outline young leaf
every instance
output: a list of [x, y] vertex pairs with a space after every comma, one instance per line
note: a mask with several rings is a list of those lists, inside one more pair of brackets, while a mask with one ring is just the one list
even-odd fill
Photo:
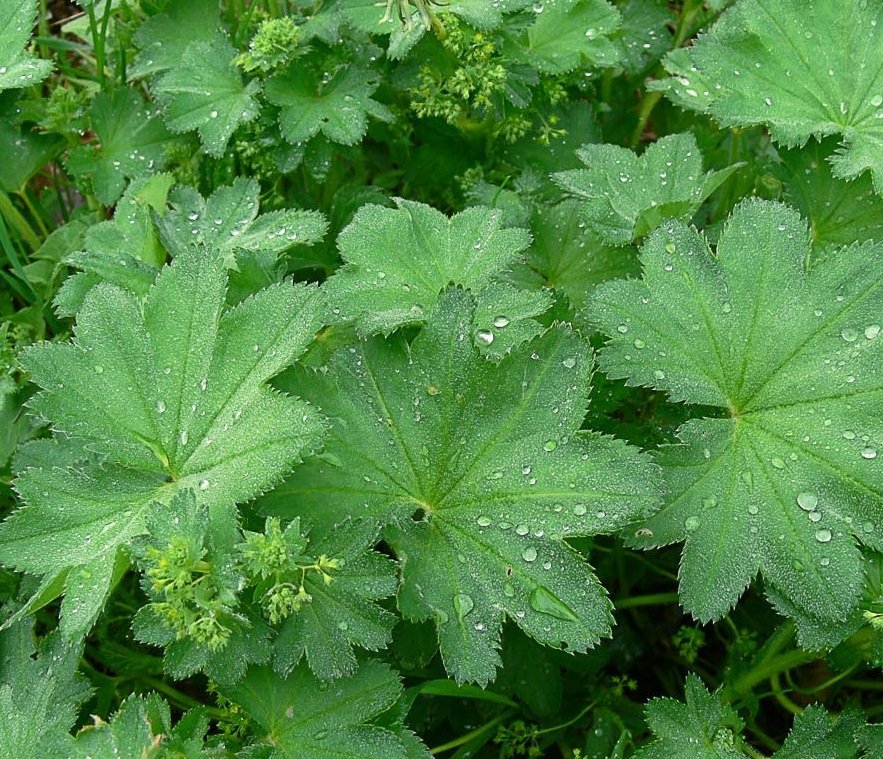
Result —
[[830, 159], [836, 148], [836, 138], [829, 138], [821, 142], [813, 140], [801, 149], [779, 150], [782, 163], [775, 172], [783, 181], [787, 200], [799, 210], [810, 223], [813, 245], [816, 250], [835, 248], [866, 240], [883, 240], [883, 198], [875, 194], [870, 176], [864, 175], [850, 181], [835, 178], [831, 170]]
[[163, 13], [149, 17], [137, 29], [134, 39], [140, 50], [129, 70], [129, 77], [136, 78], [173, 69], [179, 66], [187, 48], [195, 42], [214, 43], [226, 43], [226, 39], [219, 26], [219, 3], [215, 0], [170, 0]]
[[245, 85], [234, 63], [236, 51], [228, 40], [209, 42], [195, 42], [187, 47], [174, 67], [160, 77], [153, 87], [160, 103], [165, 107], [165, 124], [176, 133], [197, 129], [206, 153], [216, 157], [222, 156], [230, 137], [239, 126], [254, 119], [258, 114], [258, 106], [255, 97], [259, 89], [258, 81], [254, 80]]
[[252, 668], [241, 682], [227, 693], [260, 728], [263, 735], [262, 743], [273, 747], [271, 756], [281, 759], [337, 759], [350, 756], [362, 759], [410, 759], [398, 737], [389, 729], [375, 725], [370, 722], [395, 703], [401, 691], [401, 686], [394, 672], [384, 664], [369, 661], [363, 664], [355, 675], [336, 681], [330, 688], [313, 677], [305, 665], [301, 665], [284, 679], [267, 667]]
[[393, 595], [397, 588], [395, 565], [386, 556], [365, 548], [374, 542], [376, 534], [369, 524], [338, 526], [331, 530], [317, 530], [310, 534], [310, 550], [313, 554], [330, 556], [341, 564], [333, 573], [330, 582], [324, 582], [317, 573], [308, 573], [304, 580], [304, 586], [311, 599], [300, 612], [293, 614], [285, 621], [275, 642], [275, 669], [288, 674], [304, 656], [317, 677], [326, 680], [355, 673], [358, 666], [353, 646], [374, 651], [387, 647], [391, 639], [390, 632], [395, 622], [395, 616], [377, 605], [376, 601]]
[[[680, 55], [709, 86], [670, 79], [661, 84], [661, 88], [687, 87], [704, 93], [693, 98], [700, 109], [708, 112], [725, 126], [767, 124], [774, 140], [788, 146], [803, 144], [810, 136], [841, 135], [843, 148], [831, 159], [836, 177], [853, 178], [868, 168], [878, 194], [883, 194], [883, 44], [883, 6], [878, 2], [843, 2], [836, 0], [741, 0], [724, 13], [710, 31]], [[669, 70], [691, 79], [690, 72], [679, 66]], [[679, 98], [680, 104], [686, 105], [690, 98]]]
[[99, 202], [113, 204], [123, 192], [127, 180], [146, 176], [162, 169], [165, 163], [165, 153], [171, 137], [156, 115], [148, 112], [139, 93], [131, 88], [118, 88], [109, 93], [103, 91], [97, 95], [90, 110], [91, 122], [98, 141], [98, 145], [82, 145], [72, 149], [66, 166], [76, 176], [89, 178]]
[[314, 288], [277, 284], [225, 312], [226, 277], [221, 260], [205, 251], [187, 251], [161, 272], [143, 303], [131, 293], [103, 283], [90, 292], [78, 316], [76, 339], [72, 343], [30, 346], [21, 361], [42, 390], [32, 401], [33, 410], [69, 436], [84, 440], [107, 461], [68, 468], [29, 468], [15, 482], [25, 505], [0, 525], [0, 561], [25, 572], [50, 575], [75, 567], [67, 585], [69, 593], [73, 579], [102, 596], [107, 592], [116, 549], [144, 530], [144, 512], [153, 501], [168, 503], [176, 493], [191, 488], [210, 509], [219, 542], [230, 538], [235, 528], [234, 504], [255, 497], [273, 485], [322, 435], [323, 425], [309, 405], [267, 389], [265, 381], [295, 360], [318, 328], [319, 295]]
[[433, 307], [443, 289], [451, 282], [478, 292], [519, 259], [530, 238], [524, 229], [501, 228], [502, 213], [487, 208], [471, 207], [450, 218], [427, 205], [398, 199], [396, 209], [373, 205], [363, 206], [337, 240], [345, 264], [326, 284], [329, 302], [341, 319], [353, 319], [361, 334], [388, 333], [405, 324], [420, 322]]
[[398, 596], [399, 609], [409, 619], [434, 619], [447, 669], [459, 681], [490, 682], [499, 662], [496, 650], [506, 616], [539, 642], [573, 651], [585, 651], [610, 630], [610, 602], [588, 564], [562, 539], [612, 531], [647, 512], [657, 500], [651, 481], [654, 469], [638, 452], [617, 441], [579, 432], [588, 397], [592, 365], [591, 350], [581, 338], [563, 325], [554, 327], [496, 365], [485, 360], [471, 341], [472, 302], [465, 292], [451, 289], [438, 301], [432, 318], [410, 346], [402, 339], [387, 341], [377, 338], [336, 353], [325, 372], [293, 382], [298, 392], [316, 401], [335, 422], [326, 452], [299, 468], [288, 482], [265, 500], [264, 507], [286, 515], [301, 513], [327, 525], [350, 514], [390, 527], [385, 535], [403, 564], [403, 584]]
[[0, 755], [25, 759], [42, 759], [50, 754], [48, 748], [65, 735], [75, 722], [80, 704], [89, 696], [90, 689], [83, 678], [76, 672], [81, 652], [81, 645], [64, 643], [56, 632], [42, 641], [39, 651], [35, 650], [31, 626], [25, 622], [20, 622], [0, 634], [0, 658], [4, 662], [0, 676], [0, 714], [4, 715], [0, 723]]
[[620, 26], [620, 15], [616, 8], [605, 0], [547, 0], [534, 6], [535, 20], [521, 37], [516, 39], [510, 47], [510, 53], [518, 60], [534, 66], [544, 74], [564, 74], [580, 66], [593, 67], [606, 67], [614, 65], [618, 61], [620, 54], [619, 49], [608, 37]]
[[686, 539], [680, 571], [681, 597], [686, 608], [702, 621], [721, 618], [758, 571], [795, 605], [822, 619], [839, 620], [854, 608], [861, 588], [861, 561], [856, 539], [879, 550], [883, 545], [877, 526], [883, 518], [883, 477], [877, 452], [883, 445], [883, 426], [879, 412], [883, 381], [880, 371], [883, 246], [868, 244], [841, 250], [808, 268], [809, 241], [806, 225], [793, 210], [775, 203], [749, 199], [736, 208], [724, 229], [714, 255], [697, 233], [679, 222], [667, 222], [651, 236], [643, 251], [644, 280], [611, 282], [598, 287], [590, 301], [589, 314], [612, 339], [601, 353], [601, 364], [610, 376], [667, 392], [673, 400], [718, 407], [713, 418], [701, 418], [699, 412], [678, 431], [683, 444], [666, 448], [659, 454], [668, 485], [668, 504], [636, 533], [633, 543], [646, 548]]
[[228, 268], [234, 267], [236, 250], [254, 254], [263, 251], [280, 253], [296, 244], [309, 245], [321, 239], [328, 227], [321, 213], [304, 210], [275, 211], [258, 216], [260, 200], [260, 184], [254, 179], [238, 177], [231, 186], [220, 186], [206, 201], [194, 188], [178, 187], [171, 194], [171, 210], [157, 220], [160, 236], [172, 256], [193, 246], [206, 246], [219, 252]]
[[647, 723], [656, 736], [656, 741], [636, 752], [635, 759], [744, 759], [745, 754], [736, 746], [736, 740], [741, 741], [742, 721], [735, 710], [723, 703], [718, 693], [709, 693], [697, 675], [689, 674], [685, 684], [685, 704], [670, 698], [657, 698], [648, 702], [645, 709]]
[[831, 715], [822, 707], [814, 704], [808, 706], [796, 717], [791, 731], [781, 748], [773, 754], [773, 759], [827, 759], [832, 756], [841, 759], [852, 759], [859, 756], [859, 747], [856, 740], [866, 726], [861, 711], [851, 708], [836, 716]]
[[167, 255], [158, 241], [150, 210], [162, 210], [165, 206], [165, 198], [174, 179], [170, 174], [158, 174], [146, 179], [135, 180], [129, 185], [116, 206], [113, 219], [90, 226], [86, 231], [83, 250], [78, 250], [67, 257], [66, 263], [81, 269], [81, 273], [68, 277], [59, 289], [54, 302], [58, 315], [70, 317], [77, 313], [90, 289], [99, 282], [107, 282], [129, 290], [139, 296], [146, 295]]
[[53, 66], [50, 61], [37, 58], [26, 51], [37, 15], [38, 0], [0, 0], [0, 92], [7, 89], [27, 87], [41, 82], [52, 70]]
[[[652, 699], [645, 707], [646, 719], [657, 740], [636, 752], [635, 759], [742, 759], [746, 756], [742, 735], [743, 723], [734, 709], [723, 702], [719, 692], [709, 693], [698, 677], [690, 673], [685, 683], [685, 703], [668, 698]], [[796, 717], [791, 731], [781, 748], [773, 754], [772, 759], [854, 759], [860, 755], [856, 739], [865, 727], [861, 712], [851, 708], [833, 718], [822, 706], [810, 705]]]
[[265, 91], [267, 100], [281, 107], [279, 122], [283, 137], [292, 144], [300, 144], [321, 133], [333, 142], [349, 145], [357, 144], [367, 132], [368, 116], [387, 121], [393, 118], [388, 108], [370, 97], [380, 84], [376, 74], [353, 66], [343, 69], [327, 80], [299, 62], [295, 62], [282, 72], [267, 81]]
[[607, 280], [639, 273], [636, 248], [611, 247], [586, 231], [586, 224], [582, 221], [581, 204], [574, 200], [568, 200], [553, 206], [544, 208], [534, 216], [531, 225], [534, 241], [527, 253], [527, 264], [544, 277], [545, 285], [564, 293], [576, 308], [583, 308], [588, 296], [598, 284]]
[[576, 153], [587, 168], [558, 173], [552, 177], [565, 190], [586, 201], [582, 212], [589, 229], [606, 242], [613, 245], [624, 245], [646, 235], [666, 219], [675, 218], [689, 220], [707, 197], [738, 168], [738, 163], [723, 170], [702, 174], [702, 157], [693, 135], [686, 133], [665, 136], [654, 143], [640, 156], [625, 148], [608, 144], [583, 146]]
[[155, 694], [145, 697], [132, 695], [122, 703], [108, 723], [96, 717], [94, 723], [82, 728], [75, 737], [68, 735], [58, 740], [52, 747], [53, 756], [64, 756], [70, 759], [138, 759], [151, 756], [193, 758], [204, 756], [201, 752], [209, 722], [203, 711], [197, 708], [184, 714], [176, 725], [172, 726], [169, 705]]

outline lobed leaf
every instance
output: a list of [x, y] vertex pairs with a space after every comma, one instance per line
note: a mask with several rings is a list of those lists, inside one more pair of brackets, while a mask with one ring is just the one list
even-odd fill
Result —
[[601, 365], [611, 376], [667, 392], [673, 400], [716, 407], [714, 414], [696, 409], [678, 433], [682, 444], [664, 448], [659, 455], [668, 487], [667, 505], [636, 532], [632, 544], [646, 547], [686, 540], [680, 570], [681, 601], [700, 621], [722, 618], [757, 572], [793, 604], [819, 619], [838, 620], [855, 608], [862, 582], [858, 541], [880, 550], [883, 519], [883, 483], [877, 451], [883, 444], [883, 421], [880, 410], [883, 376], [880, 372], [883, 245], [864, 244], [843, 249], [810, 266], [807, 226], [793, 210], [776, 203], [748, 199], [733, 212], [713, 254], [699, 234], [679, 222], [667, 222], [652, 235], [642, 251], [643, 280], [602, 284], [590, 298], [589, 314], [611, 338], [601, 355]]
[[[788, 147], [803, 144], [811, 136], [839, 135], [843, 146], [831, 160], [836, 177], [851, 179], [869, 169], [878, 195], [883, 193], [883, 24], [883, 5], [876, 1], [843, 3], [838, 0], [740, 0], [723, 14], [712, 29], [674, 59], [668, 69], [681, 78], [662, 81], [659, 88], [693, 95], [694, 108], [711, 114], [725, 126], [767, 125], [774, 140]], [[680, 96], [676, 102], [687, 107], [691, 99]]]
[[105, 464], [82, 463], [67, 469], [27, 468], [15, 482], [25, 504], [0, 526], [0, 561], [21, 571], [49, 575], [71, 569], [66, 586], [70, 594], [74, 577], [101, 598], [106, 594], [115, 551], [144, 530], [144, 512], [152, 502], [169, 503], [176, 493], [191, 488], [211, 511], [216, 541], [229, 542], [237, 525], [233, 505], [265, 492], [323, 437], [323, 423], [307, 404], [268, 389], [265, 381], [288, 365], [305, 348], [318, 327], [319, 296], [315, 288], [278, 284], [266, 289], [232, 309], [224, 310], [226, 277], [221, 260], [205, 251], [187, 251], [162, 270], [143, 302], [131, 293], [104, 283], [92, 289], [79, 313], [75, 341], [29, 347], [21, 361], [42, 390], [30, 403], [33, 411], [105, 458]]
[[335, 423], [324, 453], [298, 468], [286, 484], [264, 499], [263, 508], [288, 516], [301, 515], [324, 525], [353, 516], [388, 527], [385, 536], [402, 563], [403, 582], [397, 602], [406, 619], [434, 619], [446, 668], [459, 681], [486, 683], [494, 677], [501, 626], [506, 617], [542, 644], [583, 652], [610, 631], [610, 603], [590, 568], [564, 538], [612, 531], [649, 511], [656, 501], [652, 467], [638, 452], [619, 442], [579, 431], [588, 397], [593, 357], [587, 343], [565, 326], [556, 326], [503, 359], [498, 366], [485, 360], [469, 338], [474, 308], [467, 293], [452, 289], [438, 301], [431, 319], [414, 341], [374, 339], [337, 352], [326, 372], [287, 380], [285, 386], [316, 402]]

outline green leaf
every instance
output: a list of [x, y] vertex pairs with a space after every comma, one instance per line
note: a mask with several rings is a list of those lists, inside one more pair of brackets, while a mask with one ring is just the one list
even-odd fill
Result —
[[53, 65], [50, 61], [37, 58], [26, 51], [36, 19], [38, 4], [37, 0], [0, 0], [0, 91], [31, 86], [40, 82], [52, 71]]
[[354, 676], [341, 679], [329, 686], [315, 679], [303, 664], [284, 679], [267, 667], [254, 668], [228, 694], [261, 729], [264, 743], [273, 747], [270, 756], [282, 759], [339, 759], [346, 757], [365, 759], [409, 759], [399, 737], [386, 728], [375, 725], [370, 722], [395, 703], [401, 691], [401, 686], [394, 672], [380, 662], [365, 662]]
[[620, 15], [616, 8], [605, 0], [545, 0], [534, 5], [535, 20], [520, 37], [514, 39], [509, 48], [510, 54], [517, 60], [534, 66], [543, 73], [555, 75], [567, 73], [579, 67], [610, 67], [619, 60], [620, 50], [609, 37], [620, 25]]
[[279, 123], [283, 136], [291, 144], [300, 144], [321, 133], [333, 142], [349, 145], [357, 144], [367, 132], [369, 116], [386, 121], [392, 120], [392, 115], [386, 106], [370, 98], [380, 84], [376, 73], [352, 66], [341, 70], [327, 80], [299, 62], [294, 62], [284, 71], [268, 80], [265, 87], [266, 99], [281, 107]]
[[63, 141], [56, 135], [37, 134], [4, 120], [0, 120], [0, 155], [15, 156], [15, 160], [6, 160], [0, 163], [0, 190], [10, 193], [22, 191], [27, 183], [37, 172], [58, 155]]
[[179, 66], [187, 48], [195, 42], [210, 43], [227, 43], [219, 25], [219, 4], [214, 0], [170, 0], [163, 13], [152, 16], [139, 26], [133, 39], [140, 50], [128, 72], [132, 79], [173, 69]]
[[[878, 195], [883, 193], [883, 6], [878, 2], [843, 2], [835, 0], [741, 0], [723, 14], [711, 30], [680, 55], [669, 71], [689, 80], [667, 79], [661, 86], [670, 90], [682, 85], [696, 92], [694, 108], [711, 113], [723, 126], [767, 125], [774, 140], [788, 147], [804, 143], [810, 136], [841, 135], [842, 149], [831, 159], [836, 177], [852, 178], [869, 169]], [[683, 65], [687, 60], [697, 72], [698, 85]], [[676, 101], [685, 106], [690, 100], [681, 97]]]
[[341, 561], [342, 566], [334, 572], [330, 584], [323, 583], [316, 573], [306, 574], [304, 585], [312, 600], [297, 613], [291, 615], [283, 625], [275, 642], [275, 668], [284, 674], [290, 672], [304, 656], [317, 677], [326, 680], [354, 674], [358, 666], [353, 647], [376, 651], [385, 648], [391, 641], [390, 632], [397, 618], [374, 602], [394, 594], [398, 588], [394, 563], [378, 552], [365, 549], [376, 540], [376, 533], [368, 524], [342, 526], [310, 535], [310, 551], [317, 555], [323, 554]]
[[773, 755], [773, 759], [828, 759], [833, 756], [839, 759], [851, 759], [860, 756], [856, 738], [865, 726], [863, 717], [860, 711], [854, 708], [845, 710], [841, 715], [831, 716], [823, 707], [813, 704], [808, 706], [796, 717], [791, 731], [781, 748]]
[[855, 540], [879, 549], [882, 541], [875, 526], [883, 519], [883, 477], [877, 452], [883, 445], [880, 315], [883, 307], [882, 246], [869, 244], [844, 249], [808, 267], [809, 241], [806, 225], [792, 209], [775, 203], [749, 199], [736, 208], [722, 232], [714, 255], [700, 235], [678, 222], [667, 222], [651, 236], [643, 251], [644, 280], [607, 283], [595, 290], [588, 313], [612, 339], [601, 353], [601, 364], [610, 376], [667, 392], [671, 398], [717, 408], [695, 411], [678, 432], [682, 442], [659, 453], [669, 492], [666, 506], [637, 532], [632, 542], [644, 548], [686, 540], [680, 568], [680, 588], [683, 605], [702, 621], [723, 617], [758, 571], [794, 605], [821, 619], [838, 620], [854, 609], [861, 587], [861, 559]]
[[581, 220], [581, 204], [574, 200], [569, 200], [550, 207], [544, 207], [534, 216], [531, 226], [533, 242], [527, 254], [527, 261], [530, 267], [542, 275], [546, 285], [564, 293], [576, 308], [582, 308], [593, 289], [599, 284], [607, 280], [637, 274], [640, 270], [635, 249], [607, 245], [586, 231], [587, 224]]
[[80, 705], [89, 695], [90, 689], [83, 678], [76, 672], [82, 646], [63, 642], [57, 632], [45, 638], [37, 652], [34, 643], [31, 625], [21, 622], [0, 634], [0, 658], [4, 662], [0, 679], [0, 714], [4, 715], [0, 723], [0, 755], [25, 759], [42, 759], [50, 754], [46, 749], [68, 732], [75, 722]]
[[833, 177], [830, 160], [836, 149], [836, 138], [829, 138], [821, 142], [813, 140], [801, 149], [779, 150], [782, 163], [776, 172], [783, 182], [787, 200], [809, 220], [814, 248], [823, 250], [851, 244], [856, 241], [883, 240], [883, 198], [875, 194], [870, 177], [863, 175], [849, 182]]
[[66, 736], [66, 740], [59, 740], [53, 748], [56, 756], [64, 756], [70, 759], [142, 759], [149, 756], [174, 757], [193, 759], [202, 756], [203, 738], [209, 726], [209, 720], [199, 707], [184, 714], [176, 725], [172, 726], [170, 710], [168, 704], [153, 693], [146, 697], [132, 695], [122, 703], [109, 722], [98, 719], [92, 724], [81, 729], [75, 737]]
[[215, 157], [223, 155], [230, 137], [239, 126], [256, 118], [259, 110], [255, 97], [259, 89], [258, 81], [254, 80], [245, 85], [234, 63], [236, 51], [228, 40], [209, 42], [195, 42], [186, 48], [174, 67], [157, 79], [153, 89], [165, 110], [165, 124], [174, 132], [184, 132], [197, 129], [206, 153]]
[[585, 201], [582, 211], [589, 230], [611, 245], [624, 245], [646, 235], [666, 219], [675, 218], [689, 220], [708, 196], [739, 168], [739, 163], [720, 171], [702, 174], [702, 157], [693, 134], [667, 135], [655, 142], [640, 156], [625, 148], [609, 144], [583, 146], [576, 153], [587, 168], [557, 173], [552, 177], [562, 188]]
[[[335, 316], [345, 320], [353, 320], [361, 334], [388, 333], [405, 324], [421, 322], [433, 307], [443, 289], [452, 282], [477, 292], [491, 284], [497, 276], [519, 259], [530, 239], [524, 229], [502, 228], [500, 211], [474, 206], [450, 218], [427, 205], [399, 199], [395, 209], [372, 205], [363, 206], [338, 239], [338, 247], [346, 264], [328, 280], [326, 288]], [[498, 315], [514, 319], [504, 312], [502, 303]]]
[[86, 231], [83, 249], [72, 253], [65, 262], [80, 269], [83, 273], [72, 276], [64, 281], [54, 300], [57, 313], [62, 316], [73, 316], [80, 309], [89, 290], [101, 280], [129, 290], [139, 296], [147, 294], [157, 275], [159, 266], [165, 261], [166, 253], [159, 242], [150, 211], [163, 209], [173, 179], [170, 174], [158, 174], [146, 179], [135, 180], [130, 184], [117, 204], [113, 219], [90, 226]]
[[260, 184], [254, 179], [238, 177], [231, 186], [220, 186], [206, 201], [194, 188], [178, 187], [171, 194], [172, 209], [157, 221], [160, 235], [167, 249], [174, 255], [193, 246], [206, 246], [218, 251], [228, 268], [234, 267], [236, 251], [242, 251], [253, 255], [264, 251], [278, 254], [295, 245], [309, 245], [321, 239], [328, 226], [320, 212], [290, 209], [258, 215], [260, 202]]
[[314, 400], [335, 423], [325, 452], [297, 469], [289, 481], [264, 500], [264, 508], [286, 515], [302, 514], [325, 524], [353, 515], [389, 527], [385, 536], [403, 565], [403, 583], [397, 602], [405, 618], [435, 620], [446, 669], [459, 681], [487, 682], [494, 677], [501, 626], [506, 616], [539, 642], [582, 652], [610, 631], [610, 602], [586, 561], [562, 539], [612, 531], [647, 512], [657, 500], [650, 478], [655, 470], [638, 452], [617, 441], [579, 431], [588, 398], [593, 356], [586, 343], [565, 326], [556, 326], [496, 364], [486, 361], [469, 338], [473, 318], [471, 298], [461, 290], [451, 290], [437, 304], [432, 318], [412, 343], [378, 338], [338, 351], [325, 371], [290, 382], [297, 391]]
[[667, 26], [672, 22], [672, 13], [663, 0], [629, 0], [619, 7], [622, 18], [622, 24], [615, 39], [621, 50], [622, 66], [629, 75], [634, 76], [646, 71], [649, 66], [656, 63], [663, 54], [670, 49], [673, 40]]
[[226, 276], [219, 257], [196, 251], [181, 254], [161, 272], [143, 302], [131, 293], [104, 283], [92, 289], [78, 315], [75, 341], [29, 347], [21, 361], [42, 391], [30, 402], [34, 412], [105, 458], [103, 465], [85, 463], [68, 468], [28, 468], [15, 483], [25, 504], [0, 526], [0, 559], [6, 565], [34, 574], [53, 574], [71, 567], [67, 593], [107, 595], [116, 550], [144, 531], [144, 513], [152, 502], [168, 503], [179, 491], [192, 489], [211, 512], [217, 541], [229, 540], [237, 524], [232, 506], [265, 492], [322, 438], [323, 425], [309, 405], [267, 389], [266, 381], [293, 361], [311, 340], [318, 326], [319, 297], [315, 288], [279, 284], [266, 289], [232, 309], [224, 310]]
[[117, 88], [110, 93], [102, 92], [97, 95], [90, 109], [91, 124], [98, 141], [97, 145], [82, 145], [72, 149], [66, 165], [75, 176], [89, 178], [98, 201], [107, 205], [114, 203], [124, 191], [126, 180], [144, 177], [163, 169], [166, 159], [166, 151], [171, 137], [156, 114], [149, 114], [141, 97], [133, 88]]
[[735, 744], [740, 738], [743, 723], [734, 709], [722, 703], [719, 692], [709, 693], [697, 675], [689, 674], [685, 684], [685, 704], [670, 698], [657, 698], [648, 702], [645, 709], [647, 723], [656, 737], [655, 741], [637, 752], [634, 759], [744, 759], [745, 754]]

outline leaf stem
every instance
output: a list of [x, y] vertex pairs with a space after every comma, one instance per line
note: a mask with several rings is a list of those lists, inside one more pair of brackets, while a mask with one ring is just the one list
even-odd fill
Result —
[[614, 600], [614, 609], [623, 609], [643, 606], [666, 605], [675, 605], [679, 603], [679, 597], [677, 592], [669, 592], [632, 596]]
[[499, 724], [513, 715], [515, 710], [508, 710], [481, 726], [453, 740], [430, 749], [431, 755], [436, 755], [450, 750], [466, 744], [485, 733], [491, 730]]

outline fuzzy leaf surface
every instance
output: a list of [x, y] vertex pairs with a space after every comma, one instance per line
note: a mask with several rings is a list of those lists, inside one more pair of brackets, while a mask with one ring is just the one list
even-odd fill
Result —
[[47, 637], [37, 651], [34, 644], [31, 626], [25, 622], [19, 622], [0, 635], [0, 653], [3, 663], [3, 670], [0, 676], [0, 713], [4, 717], [0, 724], [0, 752], [4, 756], [25, 759], [40, 759], [49, 755], [46, 748], [68, 732], [76, 720], [80, 705], [89, 695], [90, 689], [83, 678], [76, 672], [82, 647], [63, 642], [57, 633]]
[[187, 48], [195, 42], [223, 43], [225, 38], [219, 27], [219, 4], [214, 0], [171, 0], [162, 13], [151, 16], [138, 26], [134, 39], [140, 50], [129, 71], [129, 77], [141, 77], [174, 69], [179, 66]]
[[79, 313], [74, 341], [29, 347], [21, 361], [42, 391], [32, 399], [32, 410], [71, 437], [84, 441], [107, 462], [62, 468], [28, 467], [15, 483], [25, 504], [0, 526], [0, 559], [4, 564], [34, 574], [55, 573], [78, 566], [66, 585], [69, 594], [76, 576], [79, 594], [106, 595], [116, 550], [144, 530], [144, 512], [155, 500], [167, 504], [177, 492], [191, 488], [214, 516], [218, 540], [223, 543], [235, 529], [234, 505], [265, 492], [322, 437], [323, 425], [309, 405], [269, 390], [265, 381], [291, 363], [308, 343], [318, 326], [319, 296], [314, 288], [281, 284], [266, 289], [232, 309], [223, 309], [227, 277], [220, 258], [205, 251], [187, 251], [162, 270], [143, 302], [130, 292], [103, 283], [92, 289]]
[[157, 114], [148, 112], [139, 93], [132, 88], [119, 88], [109, 93], [103, 92], [97, 95], [90, 109], [92, 125], [98, 141], [98, 145], [78, 146], [72, 150], [67, 162], [68, 169], [75, 175], [90, 178], [96, 196], [103, 204], [112, 204], [122, 195], [127, 180], [146, 176], [162, 169], [165, 163], [166, 149], [172, 136], [166, 130]]
[[291, 379], [292, 389], [319, 404], [335, 424], [324, 453], [300, 466], [291, 478], [264, 501], [264, 507], [279, 514], [332, 523], [350, 514], [389, 527], [385, 536], [403, 565], [403, 583], [397, 601], [406, 618], [435, 620], [446, 668], [458, 681], [489, 682], [496, 672], [501, 625], [507, 616], [537, 641], [572, 651], [585, 651], [610, 631], [610, 602], [587, 562], [562, 539], [612, 531], [646, 513], [656, 503], [651, 464], [635, 450], [615, 440], [579, 432], [588, 399], [592, 362], [591, 350], [582, 338], [564, 326], [555, 326], [495, 364], [485, 360], [469, 338], [473, 316], [470, 296], [453, 288], [438, 302], [431, 320], [412, 343], [376, 338], [337, 352], [324, 372]]
[[[440, 294], [450, 282], [477, 292], [490, 285], [498, 275], [519, 260], [530, 239], [525, 229], [502, 227], [502, 213], [483, 207], [471, 207], [450, 218], [430, 206], [398, 199], [396, 209], [369, 204], [360, 209], [338, 238], [338, 246], [346, 265], [331, 277], [326, 286], [335, 315], [344, 320], [353, 320], [361, 334], [388, 333], [403, 325], [422, 321], [432, 309]], [[498, 315], [509, 316], [501, 303]], [[506, 297], [502, 290], [490, 302]]]
[[[879, 1], [843, 3], [839, 0], [741, 0], [723, 14], [715, 25], [669, 68], [681, 78], [665, 80], [659, 87], [679, 91], [678, 104], [688, 106], [691, 98], [699, 109], [709, 113], [725, 126], [766, 124], [774, 140], [788, 147], [803, 144], [811, 136], [840, 135], [843, 147], [832, 159], [835, 175], [850, 179], [869, 169], [878, 195], [883, 193], [883, 6]], [[691, 74], [683, 65], [687, 60], [697, 71], [698, 81], [690, 83]]]
[[252, 668], [243, 680], [227, 694], [264, 730], [264, 742], [273, 748], [268, 756], [280, 759], [340, 759], [346, 757], [365, 759], [409, 759], [401, 740], [390, 730], [370, 722], [393, 705], [402, 691], [397, 675], [386, 665], [376, 662], [365, 662], [355, 675], [336, 681], [331, 685], [320, 683], [303, 664], [284, 679], [267, 667]]
[[653, 743], [641, 749], [634, 759], [740, 759], [746, 755], [734, 744], [733, 737], [741, 732], [743, 724], [736, 711], [723, 703], [718, 693], [709, 693], [698, 676], [691, 674], [686, 678], [684, 703], [670, 698], [657, 698], [648, 702], [645, 708], [646, 720], [656, 739]]
[[548, 0], [535, 6], [535, 20], [511, 47], [510, 51], [516, 59], [534, 66], [544, 74], [559, 75], [572, 71], [580, 66], [595, 67], [613, 66], [621, 55], [616, 44], [610, 39], [610, 35], [618, 29], [621, 19], [618, 10], [605, 0]]
[[701, 621], [720, 618], [731, 608], [758, 571], [793, 604], [819, 619], [840, 620], [855, 607], [861, 588], [861, 560], [857, 540], [879, 550], [883, 543], [883, 474], [878, 450], [883, 448], [881, 309], [883, 305], [883, 245], [863, 244], [840, 250], [809, 266], [809, 231], [796, 212], [780, 204], [750, 199], [737, 207], [724, 228], [714, 255], [700, 235], [680, 222], [667, 222], [651, 236], [642, 253], [643, 280], [607, 283], [598, 288], [590, 301], [589, 316], [612, 338], [601, 354], [601, 365], [612, 377], [665, 391], [671, 399], [719, 408], [711, 418], [698, 412], [678, 430], [682, 444], [665, 448], [660, 455], [669, 491], [667, 505], [635, 533], [633, 544], [648, 547], [686, 540], [679, 574], [682, 603]]
[[376, 601], [393, 595], [397, 591], [396, 565], [381, 553], [366, 549], [376, 538], [375, 532], [368, 524], [362, 523], [316, 532], [310, 535], [310, 551], [316, 555], [324, 554], [340, 560], [343, 565], [333, 574], [333, 581], [327, 585], [314, 574], [307, 574], [304, 585], [312, 600], [284, 623], [275, 642], [275, 669], [288, 673], [304, 656], [317, 677], [327, 680], [353, 674], [358, 669], [354, 646], [373, 651], [385, 648], [391, 640], [390, 632], [396, 620], [395, 615], [379, 606]]
[[281, 73], [268, 80], [265, 89], [265, 95], [270, 102], [281, 107], [279, 122], [283, 137], [292, 144], [300, 144], [321, 133], [333, 142], [349, 145], [357, 144], [367, 132], [369, 116], [386, 121], [393, 117], [386, 106], [370, 98], [380, 83], [377, 74], [354, 67], [343, 69], [326, 82], [300, 63], [294, 63]]
[[321, 239], [328, 226], [320, 213], [306, 210], [281, 210], [259, 215], [260, 201], [260, 185], [255, 179], [239, 177], [230, 186], [221, 186], [206, 200], [192, 187], [177, 187], [171, 194], [171, 209], [157, 221], [161, 239], [172, 255], [193, 246], [206, 246], [219, 252], [228, 267], [233, 267], [237, 250], [253, 254], [263, 251], [279, 253], [296, 244], [311, 244]]
[[154, 86], [154, 90], [165, 109], [165, 123], [173, 132], [184, 132], [196, 129], [207, 154], [216, 157], [223, 155], [230, 137], [239, 126], [256, 118], [259, 108], [255, 98], [260, 86], [256, 80], [245, 84], [239, 71], [233, 63], [236, 51], [227, 39], [213, 42], [195, 42], [187, 47], [175, 66], [160, 77]]
[[37, 14], [37, 0], [0, 0], [0, 92], [7, 89], [28, 87], [40, 82], [52, 71], [53, 65], [50, 61], [37, 58], [26, 51], [35, 23]]
[[553, 176], [559, 185], [573, 195], [586, 201], [581, 211], [589, 229], [608, 244], [624, 245], [647, 234], [667, 218], [689, 219], [709, 195], [739, 167], [733, 165], [724, 170], [702, 173], [702, 157], [693, 134], [686, 133], [666, 136], [655, 142], [640, 156], [625, 148], [611, 144], [585, 145], [576, 152], [587, 168], [558, 173]]

